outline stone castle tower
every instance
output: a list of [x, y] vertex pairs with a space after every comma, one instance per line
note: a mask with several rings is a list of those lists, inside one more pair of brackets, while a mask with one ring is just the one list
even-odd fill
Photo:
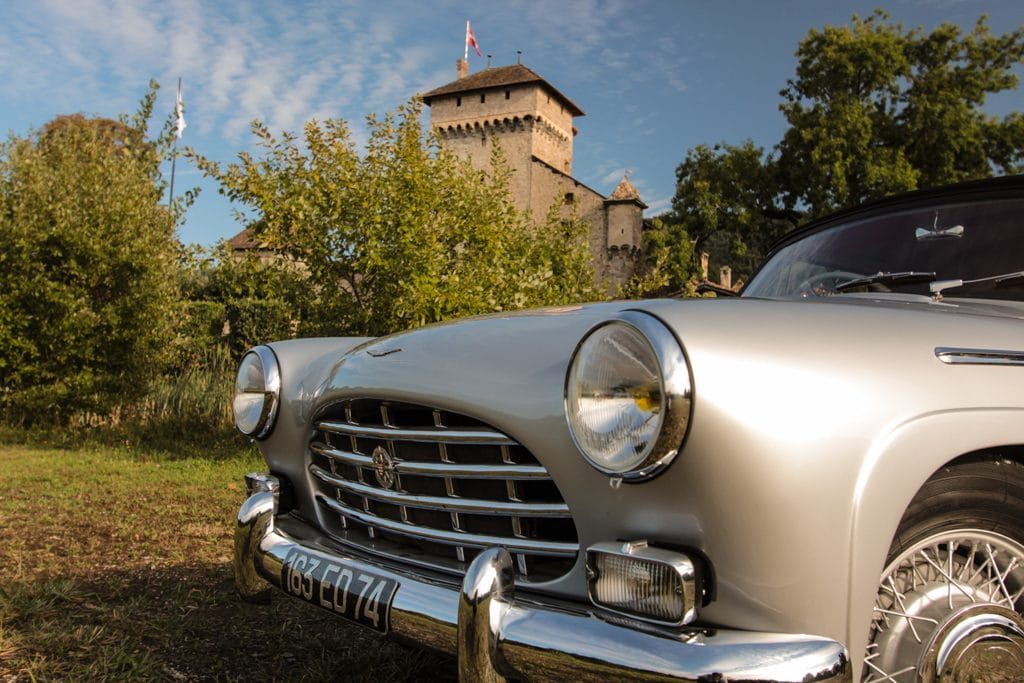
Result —
[[608, 198], [572, 177], [573, 143], [577, 131], [573, 125], [573, 118], [586, 115], [576, 104], [533, 71], [521, 64], [491, 68], [469, 75], [466, 60], [457, 61], [457, 79], [419, 96], [430, 108], [430, 125], [445, 146], [468, 158], [477, 168], [488, 169], [494, 142], [498, 142], [514, 172], [511, 191], [516, 205], [542, 221], [552, 205], [558, 203], [567, 213], [575, 203], [579, 216], [590, 225], [590, 250], [598, 281], [611, 293], [633, 275], [639, 265], [642, 243], [643, 211], [646, 207], [634, 186], [625, 178]]

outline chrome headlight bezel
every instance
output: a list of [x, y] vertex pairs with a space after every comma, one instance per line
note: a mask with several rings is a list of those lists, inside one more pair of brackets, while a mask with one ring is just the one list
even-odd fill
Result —
[[[692, 410], [692, 379], [690, 366], [683, 348], [672, 332], [657, 318], [639, 311], [626, 311], [591, 328], [581, 339], [573, 353], [566, 374], [563, 397], [565, 415], [573, 442], [591, 466], [612, 478], [617, 478], [630, 483], [652, 478], [664, 470], [674, 459], [682, 447], [688, 431]], [[585, 441], [578, 434], [571, 407], [572, 383], [575, 369], [580, 361], [580, 354], [594, 334], [608, 334], [610, 326], [624, 326], [639, 334], [649, 348], [658, 369], [660, 393], [659, 410], [660, 425], [652, 445], [644, 449], [638, 458], [626, 467], [611, 467], [586, 449]]]
[[[280, 396], [280, 369], [276, 356], [268, 346], [257, 346], [246, 352], [241, 361], [236, 376], [234, 393], [232, 399], [232, 413], [235, 426], [243, 435], [255, 439], [262, 439], [269, 435], [276, 421]], [[252, 363], [258, 363], [257, 377], [254, 382], [249, 371]]]

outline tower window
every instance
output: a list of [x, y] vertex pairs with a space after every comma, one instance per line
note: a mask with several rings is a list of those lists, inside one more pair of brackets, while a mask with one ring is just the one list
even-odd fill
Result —
[[461, 108], [462, 100], [461, 96], [460, 96], [456, 98], [456, 106]]
[[486, 95], [483, 93], [481, 93], [480, 98], [480, 103], [485, 103], [485, 101]]
[[574, 192], [566, 192], [564, 195], [564, 203], [567, 205], [571, 205], [574, 201]]
[[511, 91], [507, 89], [505, 92], [505, 98], [506, 100], [510, 99], [510, 93]]

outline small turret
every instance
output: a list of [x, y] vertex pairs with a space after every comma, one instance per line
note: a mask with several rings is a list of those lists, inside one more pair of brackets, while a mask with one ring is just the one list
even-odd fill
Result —
[[647, 205], [641, 200], [639, 192], [629, 179], [626, 173], [614, 191], [605, 201], [605, 208], [607, 215], [607, 249], [625, 249], [629, 251], [639, 250], [642, 246], [642, 214]]

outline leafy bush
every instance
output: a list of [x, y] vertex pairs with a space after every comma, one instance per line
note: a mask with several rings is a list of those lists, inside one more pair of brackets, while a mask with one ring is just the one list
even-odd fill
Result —
[[229, 349], [236, 362], [248, 348], [271, 341], [295, 336], [311, 300], [315, 299], [313, 283], [302, 268], [283, 258], [267, 259], [250, 252], [234, 253], [222, 242], [209, 251], [193, 246], [182, 261], [182, 294], [190, 300], [185, 304], [189, 320], [182, 328], [180, 337], [187, 365], [188, 355], [199, 349], [207, 349], [212, 345], [222, 345]]
[[[253, 208], [260, 218], [248, 226], [254, 236], [287, 258], [309, 282], [302, 302], [293, 302], [292, 313], [301, 334], [343, 334], [376, 335], [461, 316], [597, 297], [583, 223], [548, 219], [546, 226], [536, 226], [529, 216], [517, 210], [509, 193], [510, 170], [497, 151], [489, 173], [481, 172], [422, 133], [419, 105], [412, 104], [380, 119], [369, 117], [370, 138], [361, 156], [344, 121], [308, 122], [301, 141], [287, 132], [278, 140], [259, 122], [252, 127], [263, 156], [240, 153], [238, 163], [224, 167], [189, 150], [202, 171], [220, 182], [224, 194]], [[303, 315], [302, 308], [318, 311], [316, 316]]]
[[88, 119], [79, 115], [60, 117], [25, 139], [12, 135], [0, 148], [0, 267], [6, 284], [0, 290], [0, 411], [10, 420], [25, 423], [45, 421], [81, 410], [105, 411], [117, 404], [142, 396], [169, 361], [177, 308], [175, 220], [161, 203], [160, 162], [166, 139], [147, 140], [147, 125], [156, 92], [152, 88], [131, 120]]
[[230, 327], [230, 347], [234, 357], [239, 358], [245, 351], [253, 346], [292, 336], [292, 322], [291, 311], [286, 302], [278, 299], [266, 299], [249, 298], [230, 301], [227, 308]]

